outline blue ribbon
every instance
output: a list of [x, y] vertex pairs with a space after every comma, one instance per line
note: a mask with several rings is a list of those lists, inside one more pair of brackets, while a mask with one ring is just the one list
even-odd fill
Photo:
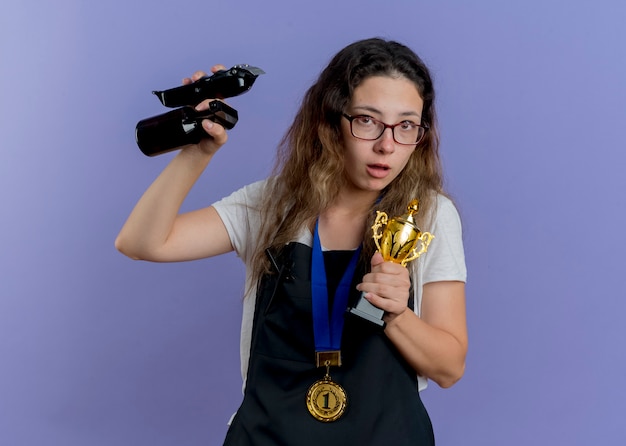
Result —
[[326, 273], [318, 230], [318, 223], [316, 220], [313, 242], [311, 273], [312, 306], [313, 316], [315, 351], [323, 351], [340, 350], [342, 333], [344, 324], [344, 314], [347, 306], [350, 288], [360, 252], [361, 246], [355, 251], [336, 289], [332, 312], [329, 319], [328, 293]]

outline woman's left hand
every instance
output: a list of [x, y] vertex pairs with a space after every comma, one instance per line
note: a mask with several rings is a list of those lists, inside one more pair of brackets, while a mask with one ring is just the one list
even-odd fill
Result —
[[371, 272], [367, 274], [363, 277], [363, 282], [357, 286], [357, 289], [365, 293], [365, 298], [375, 306], [385, 311], [384, 321], [388, 323], [408, 309], [409, 292], [411, 284], [408, 269], [399, 264], [384, 261], [382, 255], [376, 251], [371, 260]]
[[465, 315], [464, 283], [455, 281], [428, 282], [423, 288], [423, 293], [420, 318], [408, 308], [408, 303], [411, 283], [408, 269], [398, 264], [384, 261], [381, 253], [375, 253], [371, 260], [371, 272], [363, 277], [363, 282], [356, 287], [365, 294], [365, 298], [373, 305], [385, 311], [383, 318], [386, 323], [385, 333], [401, 354], [417, 373], [435, 381], [442, 387], [449, 387], [459, 380], [464, 373], [467, 348], [467, 333]]

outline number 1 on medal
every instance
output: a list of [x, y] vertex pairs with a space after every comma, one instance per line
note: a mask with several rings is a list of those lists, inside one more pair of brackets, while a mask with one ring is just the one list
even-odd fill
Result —
[[329, 392], [326, 392], [326, 393], [322, 395], [324, 400], [323, 405], [323, 409], [329, 409]]

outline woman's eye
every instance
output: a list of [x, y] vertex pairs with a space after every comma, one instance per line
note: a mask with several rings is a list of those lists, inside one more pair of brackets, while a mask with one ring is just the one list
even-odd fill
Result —
[[403, 130], [413, 130], [416, 126], [417, 125], [410, 121], [405, 121], [400, 124], [400, 128]]
[[374, 124], [374, 122], [371, 117], [367, 116], [360, 116], [356, 118], [359, 125], [370, 125]]

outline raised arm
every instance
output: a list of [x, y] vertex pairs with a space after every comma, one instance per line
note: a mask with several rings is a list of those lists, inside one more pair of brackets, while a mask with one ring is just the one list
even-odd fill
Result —
[[[141, 197], [116, 238], [115, 245], [118, 250], [129, 257], [136, 259], [163, 262], [191, 260], [218, 255], [233, 250], [223, 223], [214, 208], [210, 207], [179, 215], [180, 207], [190, 190], [218, 150], [228, 139], [223, 127], [205, 119], [201, 124], [210, 137], [203, 140], [198, 144], [184, 147], [168, 165]], [[189, 79], [185, 79], [184, 83], [192, 82], [206, 74], [198, 71]], [[198, 111], [207, 109], [210, 100], [206, 100], [197, 106]], [[212, 68], [213, 72], [226, 68], [219, 65]]]

